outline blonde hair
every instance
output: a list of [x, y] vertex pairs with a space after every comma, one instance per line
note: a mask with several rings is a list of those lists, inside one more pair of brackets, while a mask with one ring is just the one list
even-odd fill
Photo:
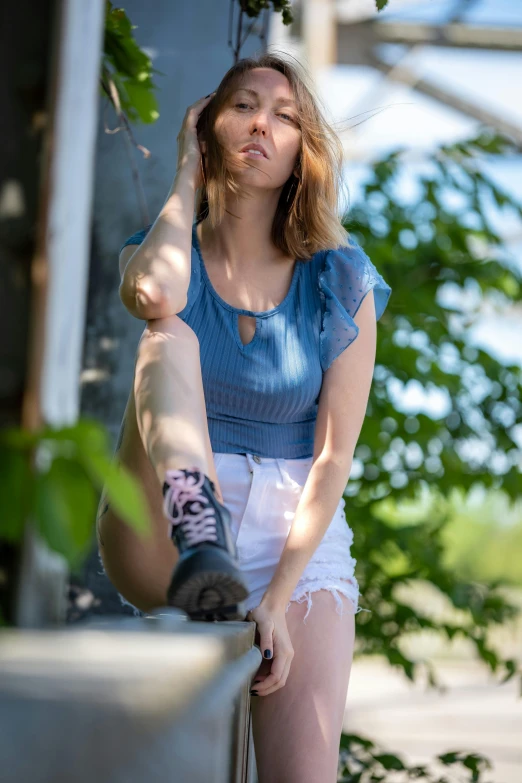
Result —
[[300, 67], [279, 54], [264, 53], [259, 56], [241, 59], [227, 71], [218, 88], [214, 97], [200, 114], [197, 127], [198, 139], [207, 143], [206, 158], [202, 158], [204, 184], [197, 190], [195, 207], [197, 223], [208, 217], [213, 228], [221, 223], [225, 213], [225, 192], [239, 194], [240, 186], [227, 165], [226, 151], [219, 142], [213, 130], [217, 119], [238, 84], [249, 71], [258, 68], [272, 68], [288, 78], [296, 102], [298, 122], [301, 130], [301, 148], [294, 171], [282, 188], [273, 222], [271, 239], [274, 245], [286, 255], [308, 261], [319, 250], [334, 249], [347, 244], [348, 232], [344, 229], [337, 213], [339, 196], [342, 180], [343, 148], [337, 135], [319, 107], [319, 102]]

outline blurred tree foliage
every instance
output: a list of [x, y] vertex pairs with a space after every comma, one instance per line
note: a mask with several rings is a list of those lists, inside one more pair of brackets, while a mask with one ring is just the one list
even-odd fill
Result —
[[108, 498], [121, 516], [138, 533], [146, 537], [151, 537], [153, 525], [145, 498], [133, 475], [110, 453], [110, 438], [107, 429], [98, 422], [83, 417], [73, 425], [57, 428], [45, 426], [36, 432], [5, 427], [0, 433], [0, 494], [3, 500], [2, 513], [0, 517], [0, 538], [14, 544], [22, 540], [27, 520], [31, 520], [34, 528], [50, 548], [64, 557], [73, 573], [78, 573], [91, 547], [98, 502], [103, 488]]
[[293, 20], [293, 16], [291, 4], [291, 0], [238, 0], [239, 6], [244, 13], [251, 18], [257, 18], [265, 10], [272, 8], [275, 13], [281, 13], [282, 19], [284, 25], [290, 25]]
[[[393, 774], [393, 783], [406, 783], [411, 780], [421, 783], [451, 783], [446, 772], [466, 774], [468, 783], [486, 783], [481, 775], [492, 768], [491, 762], [481, 754], [456, 751], [451, 751], [438, 755], [431, 764], [410, 764], [401, 756], [385, 751], [370, 739], [353, 734], [342, 734], [340, 745], [338, 776], [338, 783], [385, 783]], [[464, 783], [464, 778], [459, 776], [459, 780]]]
[[[282, 14], [282, 20], [284, 25], [290, 25], [294, 19], [291, 0], [238, 0], [241, 9], [250, 17], [258, 17], [263, 10], [268, 9], [272, 5], [274, 12]], [[378, 11], [382, 10], [388, 4], [388, 0], [375, 0], [375, 6]]]
[[[512, 501], [519, 496], [521, 480], [522, 369], [517, 365], [503, 364], [484, 349], [471, 345], [467, 336], [486, 305], [501, 311], [520, 305], [522, 276], [492, 224], [493, 205], [521, 220], [522, 206], [485, 175], [483, 162], [519, 152], [508, 140], [485, 130], [468, 142], [439, 147], [418, 177], [416, 198], [401, 202], [396, 189], [406, 167], [399, 149], [374, 163], [345, 224], [394, 290], [380, 323], [375, 375], [367, 414], [356, 451], [354, 468], [347, 490], [346, 516], [355, 532], [354, 554], [364, 607], [372, 611], [358, 614], [359, 653], [380, 653], [413, 680], [419, 663], [403, 655], [400, 642], [406, 634], [423, 629], [433, 629], [451, 639], [458, 635], [470, 641], [489, 668], [509, 679], [517, 670], [517, 660], [505, 660], [488, 643], [488, 630], [516, 616], [519, 610], [505, 598], [503, 579], [481, 583], [463, 580], [444, 562], [444, 529], [453, 513], [448, 498], [456, 486], [466, 492], [476, 485], [505, 492]], [[412, 383], [425, 392], [444, 393], [448, 411], [438, 417], [401, 411], [394, 402], [397, 392]], [[441, 621], [404, 599], [405, 589], [425, 581], [445, 595], [459, 620]], [[397, 519], [398, 503], [419, 500], [418, 518]], [[425, 661], [430, 684], [438, 684], [429, 661]], [[420, 503], [428, 487], [430, 503]]]
[[512, 504], [509, 497], [501, 490], [491, 490], [484, 492], [470, 492], [465, 497], [463, 491], [455, 489], [450, 498], [453, 509], [452, 517], [444, 532], [445, 562], [448, 567], [455, 570], [462, 578], [480, 580], [502, 577], [513, 586], [522, 588], [522, 569], [520, 565], [522, 558], [522, 501]]

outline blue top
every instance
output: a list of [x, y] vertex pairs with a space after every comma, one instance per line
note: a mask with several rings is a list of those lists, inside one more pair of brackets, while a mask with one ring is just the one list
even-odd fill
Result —
[[[349, 245], [317, 252], [309, 261], [297, 260], [288, 293], [279, 305], [263, 313], [233, 307], [221, 298], [210, 282], [201, 253], [194, 222], [192, 232], [191, 276], [186, 307], [177, 315], [194, 330], [199, 340], [201, 367], [209, 433], [213, 452], [240, 453], [247, 452], [264, 457], [301, 458], [313, 456], [314, 432], [323, 374], [335, 358], [356, 339], [359, 329], [353, 320], [367, 292], [373, 288], [377, 321], [385, 310], [391, 290], [357, 242], [350, 237]], [[239, 314], [254, 316], [257, 324], [253, 340], [244, 346], [238, 330]], [[142, 243], [151, 225], [128, 238], [123, 246]]]

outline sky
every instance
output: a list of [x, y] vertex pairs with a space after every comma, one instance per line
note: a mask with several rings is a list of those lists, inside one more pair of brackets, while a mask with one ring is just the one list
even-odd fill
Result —
[[[319, 93], [332, 119], [350, 125], [369, 117], [345, 136], [347, 148], [346, 177], [351, 203], [356, 202], [367, 169], [363, 162], [400, 146], [419, 154], [442, 143], [449, 143], [472, 136], [480, 127], [476, 121], [407, 87], [393, 84], [371, 68], [342, 65], [325, 68], [316, 76]], [[521, 84], [522, 80], [522, 56], [518, 53], [424, 47], [404, 61], [415, 72], [522, 126]], [[500, 313], [485, 315], [471, 332], [470, 342], [485, 348], [500, 361], [522, 363], [522, 318]], [[469, 23], [518, 26], [522, 29], [522, 4], [517, 0], [476, 0], [466, 18]], [[393, 12], [394, 0], [390, 0], [389, 8], [379, 14], [379, 19], [397, 19], [441, 22], [456, 4], [445, 0], [422, 0], [405, 4], [401, 10]], [[522, 154], [487, 166], [486, 171], [499, 185], [522, 201]], [[522, 270], [522, 225], [520, 221], [497, 212], [493, 217], [495, 226], [506, 239], [506, 246], [515, 263]], [[443, 415], [446, 405], [441, 397], [429, 399], [413, 387], [401, 394], [405, 409], [430, 412], [437, 417]], [[381, 46], [380, 56], [391, 63], [405, 50], [400, 45]], [[401, 185], [405, 196], [413, 185], [407, 175]], [[368, 114], [345, 123], [348, 118], [367, 110]]]

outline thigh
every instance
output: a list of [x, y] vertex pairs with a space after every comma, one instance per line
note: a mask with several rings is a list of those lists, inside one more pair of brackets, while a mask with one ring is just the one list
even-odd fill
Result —
[[[313, 605], [305, 623], [306, 606], [293, 601], [286, 615], [288, 628], [294, 650], [294, 655], [286, 685], [268, 696], [252, 696], [252, 716], [256, 758], [260, 783], [332, 783], [336, 782], [340, 740], [353, 653], [355, 630], [355, 618], [350, 600], [342, 595], [343, 609], [342, 617], [337, 611], [334, 597], [329, 591], [321, 590], [314, 593]], [[269, 672], [270, 662], [264, 660], [258, 673]]]

